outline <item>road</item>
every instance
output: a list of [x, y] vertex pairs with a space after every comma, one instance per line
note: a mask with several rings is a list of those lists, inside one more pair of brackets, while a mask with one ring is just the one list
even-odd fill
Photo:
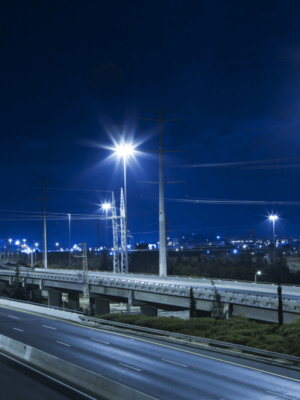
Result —
[[300, 383], [299, 372], [292, 370], [248, 360], [243, 360], [235, 357], [192, 348], [182, 345], [167, 344], [167, 342], [139, 337], [133, 334], [113, 332], [82, 326], [52, 318], [1, 306], [0, 311], [0, 333], [70, 362], [163, 400], [199, 399], [216, 400], [267, 399], [265, 400], [281, 399], [300, 400]]

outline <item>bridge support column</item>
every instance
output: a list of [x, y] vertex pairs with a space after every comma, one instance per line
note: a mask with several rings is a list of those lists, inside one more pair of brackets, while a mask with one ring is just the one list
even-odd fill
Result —
[[68, 294], [68, 308], [71, 309], [78, 310], [79, 308], [79, 292], [71, 292], [69, 293]]
[[224, 306], [224, 311], [226, 314], [226, 319], [228, 319], [232, 317], [233, 307], [234, 306], [230, 303], [225, 303]]
[[148, 306], [141, 306], [140, 308], [142, 316], [143, 315], [145, 315], [149, 317], [157, 317], [157, 309], [156, 307]]
[[95, 313], [96, 315], [100, 315], [109, 314], [110, 312], [110, 304], [109, 300], [100, 298], [96, 298], [95, 301]]
[[51, 306], [57, 307], [61, 307], [62, 296], [61, 292], [50, 290], [48, 290], [48, 305]]
[[96, 315], [95, 314], [95, 298], [90, 298], [90, 316]]

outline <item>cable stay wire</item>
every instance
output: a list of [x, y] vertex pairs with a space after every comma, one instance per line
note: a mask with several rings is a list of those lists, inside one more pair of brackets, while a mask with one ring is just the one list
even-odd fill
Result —
[[[241, 166], [265, 164], [269, 163], [288, 162], [294, 161], [300, 159], [300, 157], [294, 157], [292, 158], [274, 159], [266, 160], [250, 161], [236, 162], [222, 163], [200, 164], [178, 165], [174, 165], [171, 167], [188, 168], [214, 168], [233, 167], [237, 167]], [[273, 166], [279, 168], [284, 167], [285, 165]], [[297, 165], [289, 166], [290, 167], [299, 167], [300, 165], [296, 164]]]
[[167, 201], [187, 203], [204, 204], [224, 204], [245, 205], [293, 205], [297, 206], [300, 205], [300, 201], [263, 201], [241, 200], [219, 199], [178, 199], [166, 198], [165, 200]]

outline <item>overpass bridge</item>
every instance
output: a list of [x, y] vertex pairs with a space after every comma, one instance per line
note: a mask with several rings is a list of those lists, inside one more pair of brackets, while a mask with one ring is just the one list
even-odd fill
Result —
[[[123, 274], [95, 271], [89, 271], [89, 277], [88, 282], [92, 307], [90, 311], [100, 314], [109, 313], [109, 302], [121, 302], [141, 307], [141, 312], [151, 316], [157, 315], [157, 309], [172, 311], [188, 310], [190, 306], [190, 289], [192, 286], [196, 302], [196, 308], [199, 315], [209, 316], [212, 303], [214, 299], [214, 294], [210, 279], [198, 279], [183, 277], [163, 277], [151, 275], [133, 274]], [[278, 308], [277, 285], [272, 284], [218, 280], [214, 280], [216, 287], [221, 295], [221, 299], [228, 316], [245, 315], [252, 319], [273, 322], [278, 322], [277, 312]], [[48, 291], [48, 305], [61, 307], [61, 299], [62, 293], [69, 293], [69, 308], [79, 308], [79, 294], [83, 291], [82, 270], [46, 269], [22, 269], [19, 274], [19, 281], [29, 290]], [[300, 287], [290, 285], [282, 286], [284, 318], [284, 323], [289, 323], [300, 317]], [[14, 269], [0, 269], [0, 281], [7, 282], [10, 286], [16, 278]]]

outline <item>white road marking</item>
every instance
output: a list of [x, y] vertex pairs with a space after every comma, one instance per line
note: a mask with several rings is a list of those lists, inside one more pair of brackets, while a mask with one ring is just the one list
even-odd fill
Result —
[[43, 327], [54, 330], [57, 330], [57, 328], [50, 327], [45, 325], [42, 325]]
[[11, 316], [13, 315], [9, 315], [7, 316], [15, 319], [21, 319], [19, 317]]
[[178, 365], [183, 367], [187, 367], [188, 366], [179, 363], [164, 359], [160, 359], [163, 361]]
[[58, 341], [55, 341], [58, 343], [66, 346], [71, 347], [71, 345]]
[[23, 330], [16, 328], [12, 328], [15, 330], [23, 332]]
[[266, 392], [269, 393], [270, 393], [280, 397], [282, 397], [287, 399], [296, 400], [295, 398], [289, 397], [284, 395], [269, 391]]
[[125, 365], [127, 364], [119, 363], [121, 365], [135, 370], [140, 371], [142, 370], [140, 369], [138, 369], [131, 366]]
[[97, 339], [93, 338], [90, 338], [91, 340], [106, 344], [111, 344], [108, 342]]

